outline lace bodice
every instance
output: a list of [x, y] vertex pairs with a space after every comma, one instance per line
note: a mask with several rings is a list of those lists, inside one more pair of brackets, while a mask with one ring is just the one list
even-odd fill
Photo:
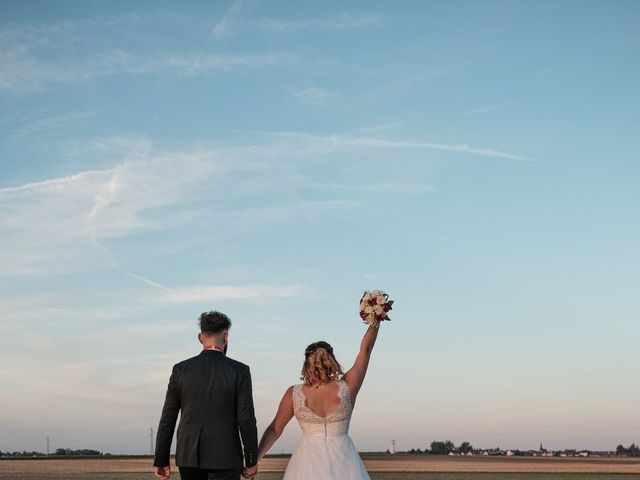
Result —
[[352, 440], [348, 433], [352, 411], [352, 401], [348, 385], [343, 381], [337, 381], [339, 402], [337, 408], [325, 417], [315, 414], [306, 404], [306, 399], [301, 385], [294, 385], [292, 394], [294, 414], [299, 422], [303, 435], [290, 460], [282, 480], [371, 480]]
[[[344, 434], [348, 433], [349, 424], [352, 412], [351, 396], [347, 384], [343, 381], [338, 381], [338, 394], [340, 401], [338, 407], [331, 413], [325, 417], [315, 414], [306, 404], [306, 399], [301, 384], [293, 386], [293, 404], [294, 414], [300, 425], [304, 434], [319, 433], [331, 434], [330, 432], [337, 434]], [[323, 426], [323, 429], [314, 428], [314, 426]], [[331, 426], [328, 432], [327, 427]]]

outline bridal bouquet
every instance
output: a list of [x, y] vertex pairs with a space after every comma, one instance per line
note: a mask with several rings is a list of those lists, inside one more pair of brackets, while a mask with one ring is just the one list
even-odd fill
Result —
[[365, 291], [360, 301], [359, 314], [365, 323], [377, 327], [382, 320], [390, 320], [387, 314], [392, 308], [394, 301], [389, 299], [389, 295], [380, 290], [374, 290], [370, 291]]

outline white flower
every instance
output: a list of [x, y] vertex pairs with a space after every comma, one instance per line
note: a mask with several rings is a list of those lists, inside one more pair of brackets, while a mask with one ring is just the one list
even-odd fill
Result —
[[371, 326], [378, 326], [382, 320], [389, 320], [387, 313], [391, 308], [393, 301], [389, 299], [388, 295], [383, 291], [377, 289], [370, 291], [365, 291], [360, 302], [359, 309], [359, 313], [362, 320]]

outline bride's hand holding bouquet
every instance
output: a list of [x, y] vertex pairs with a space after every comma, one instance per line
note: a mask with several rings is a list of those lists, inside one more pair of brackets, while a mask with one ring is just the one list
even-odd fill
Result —
[[392, 310], [393, 300], [389, 300], [389, 296], [385, 292], [375, 289], [377, 290], [365, 291], [360, 301], [359, 310], [359, 315], [364, 322], [370, 326], [379, 327], [381, 321], [391, 321], [387, 313]]

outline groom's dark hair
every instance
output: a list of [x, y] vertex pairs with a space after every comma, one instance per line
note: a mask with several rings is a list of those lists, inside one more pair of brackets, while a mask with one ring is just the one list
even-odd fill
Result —
[[201, 332], [207, 334], [216, 334], [226, 330], [229, 330], [231, 326], [231, 319], [226, 315], [217, 311], [209, 311], [201, 314], [199, 318], [199, 323]]

